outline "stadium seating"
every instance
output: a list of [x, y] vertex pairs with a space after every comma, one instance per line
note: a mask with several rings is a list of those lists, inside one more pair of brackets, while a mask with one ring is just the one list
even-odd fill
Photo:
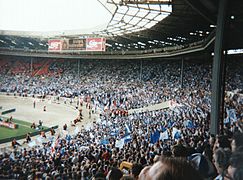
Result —
[[[47, 142], [38, 144], [30, 143], [27, 149], [14, 145], [15, 153], [8, 153], [0, 155], [0, 178], [44, 178], [48, 177], [66, 179], [94, 178], [98, 176], [112, 176], [117, 173], [124, 177], [126, 173], [136, 174], [134, 169], [138, 164], [143, 167], [149, 165], [153, 168], [160, 163], [173, 162], [182, 157], [187, 157], [192, 161], [196, 162], [195, 167], [202, 178], [212, 178], [222, 175], [221, 171], [226, 172], [227, 166], [221, 170], [214, 170], [213, 155], [218, 147], [231, 148], [230, 139], [235, 138], [237, 148], [234, 153], [240, 153], [243, 143], [235, 135], [242, 132], [243, 104], [243, 98], [239, 91], [243, 89], [242, 70], [240, 65], [236, 66], [233, 60], [229, 65], [226, 81], [226, 91], [231, 91], [225, 98], [226, 109], [223, 136], [217, 137], [216, 142], [210, 141], [216, 137], [210, 137], [209, 130], [211, 93], [211, 62], [185, 61], [184, 68], [183, 87], [181, 87], [180, 62], [176, 61], [143, 61], [141, 70], [141, 61], [80, 61], [79, 74], [76, 60], [42, 60], [34, 63], [38, 70], [43, 74], [30, 77], [26, 70], [21, 76], [12, 73], [3, 75], [0, 80], [0, 88], [1, 92], [21, 93], [25, 92], [30, 95], [41, 94], [69, 97], [77, 96], [83, 99], [86, 106], [90, 103], [101, 110], [99, 121], [93, 123], [91, 128], [78, 129], [69, 134], [65, 133], [61, 136], [51, 137]], [[153, 110], [128, 114], [115, 112], [120, 112], [141, 107], [146, 107], [169, 100], [174, 100], [169, 109]], [[5, 71], [9, 71], [15, 66], [5, 66]], [[159, 160], [160, 156], [173, 158]], [[17, 60], [13, 64], [23, 64]], [[180, 159], [180, 163], [187, 163]], [[5, 167], [14, 167], [9, 170]], [[128, 168], [123, 164], [129, 164]], [[120, 164], [122, 168], [119, 170]]]

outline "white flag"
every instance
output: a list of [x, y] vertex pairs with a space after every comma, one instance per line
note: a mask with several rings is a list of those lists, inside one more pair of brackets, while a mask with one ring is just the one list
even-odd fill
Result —
[[34, 140], [28, 143], [29, 148], [30, 147], [32, 147], [36, 146], [36, 141]]
[[160, 135], [160, 138], [158, 139], [163, 140], [169, 139], [169, 135], [167, 129], [166, 131], [162, 133], [161, 131]]
[[124, 145], [124, 139], [119, 139], [121, 140], [116, 140], [115, 147], [120, 148], [121, 149]]

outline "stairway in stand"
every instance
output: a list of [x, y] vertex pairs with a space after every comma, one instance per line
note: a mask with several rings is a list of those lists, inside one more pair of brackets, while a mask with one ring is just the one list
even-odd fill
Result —
[[41, 69], [36, 70], [33, 74], [33, 76], [37, 76], [41, 75], [48, 74], [50, 63], [51, 65], [50, 61], [51, 63], [51, 60], [46, 60], [48, 61], [45, 61], [41, 67], [39, 68]]

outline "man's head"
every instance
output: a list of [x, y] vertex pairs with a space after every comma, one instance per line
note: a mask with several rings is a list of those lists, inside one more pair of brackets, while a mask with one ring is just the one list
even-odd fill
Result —
[[199, 173], [183, 158], [170, 158], [163, 157], [160, 161], [156, 162], [153, 166], [148, 166], [144, 168], [141, 172], [139, 176], [139, 180], [144, 180], [161, 179], [165, 179], [182, 180], [195, 179], [200, 180], [202, 179]]
[[108, 175], [108, 180], [117, 180], [121, 179], [123, 175], [122, 171], [117, 168], [112, 168], [108, 174], [107, 177]]
[[139, 175], [143, 168], [144, 167], [140, 164], [133, 164], [132, 169], [132, 173], [133, 177], [137, 179]]
[[243, 167], [243, 153], [241, 152], [237, 152], [233, 153], [229, 161], [228, 172], [229, 176], [232, 178], [233, 178], [235, 171], [240, 168]]
[[231, 144], [232, 152], [234, 152], [241, 146], [243, 146], [243, 133], [238, 133], [234, 134]]

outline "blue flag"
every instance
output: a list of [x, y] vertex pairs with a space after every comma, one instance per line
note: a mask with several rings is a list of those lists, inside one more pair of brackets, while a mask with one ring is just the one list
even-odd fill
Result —
[[125, 135], [127, 135], [131, 133], [130, 127], [126, 124], [128, 123], [125, 123]]
[[187, 124], [186, 127], [189, 128], [195, 128], [194, 124], [193, 124], [192, 120], [187, 120]]
[[126, 136], [123, 138], [125, 143], [127, 143], [131, 141], [132, 139], [130, 135]]
[[231, 109], [227, 112], [229, 113], [229, 117], [231, 121], [236, 122], [237, 120], [236, 113], [235, 109]]
[[181, 134], [180, 130], [176, 129], [178, 128], [173, 127], [172, 132], [172, 138], [176, 139], [180, 139], [181, 138]]
[[154, 144], [159, 140], [160, 136], [160, 133], [157, 129], [153, 134], [152, 132], [150, 136], [151, 138], [151, 143]]
[[164, 126], [161, 125], [161, 131], [164, 132], [167, 130]]
[[109, 140], [108, 139], [104, 139], [100, 141], [100, 144], [103, 145], [109, 144]]
[[168, 128], [173, 127], [174, 123], [173, 121], [169, 120], [168, 123], [168, 127], [170, 127]]
[[229, 109], [231, 110], [227, 109], [226, 110], [227, 116], [224, 120], [224, 124], [235, 122], [237, 121], [237, 118], [235, 109]]
[[175, 139], [180, 139], [181, 137], [181, 136], [180, 132], [176, 132], [174, 136]]

